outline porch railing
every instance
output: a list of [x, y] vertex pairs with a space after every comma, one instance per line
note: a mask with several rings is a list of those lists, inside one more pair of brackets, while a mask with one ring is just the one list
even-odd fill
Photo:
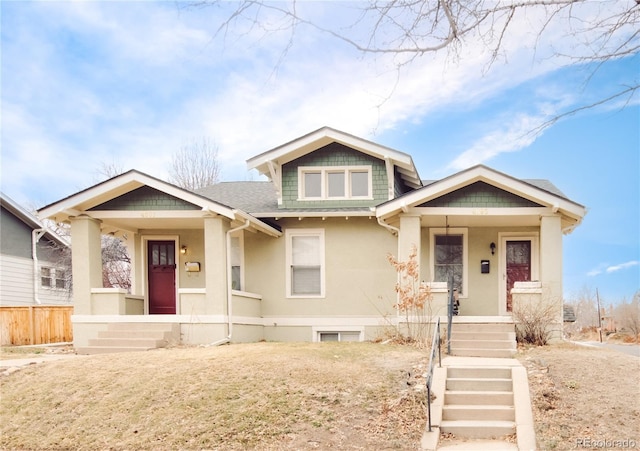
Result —
[[438, 318], [434, 332], [431, 347], [428, 369], [426, 380], [427, 397], [428, 415], [428, 428], [429, 432], [432, 432], [431, 400], [431, 390], [433, 378], [433, 373], [435, 365], [435, 355], [437, 349], [438, 357], [438, 367], [441, 367], [441, 352], [440, 343], [441, 339], [440, 334], [440, 318]]

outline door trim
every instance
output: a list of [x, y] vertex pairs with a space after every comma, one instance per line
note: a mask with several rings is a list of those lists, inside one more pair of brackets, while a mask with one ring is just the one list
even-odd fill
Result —
[[180, 299], [178, 294], [179, 284], [179, 250], [180, 248], [178, 235], [143, 235], [141, 238], [141, 246], [140, 253], [141, 257], [140, 273], [143, 277], [144, 281], [142, 286], [144, 298], [144, 314], [149, 316], [149, 290], [148, 285], [149, 281], [148, 266], [148, 243], [151, 241], [174, 241], [174, 260], [176, 263], [175, 277], [174, 284], [175, 288], [176, 310], [176, 315], [180, 314]]
[[510, 315], [506, 308], [507, 301], [506, 278], [506, 245], [507, 241], [531, 241], [531, 280], [535, 281], [539, 280], [539, 232], [500, 232], [498, 235], [499, 248], [498, 249], [499, 258], [498, 271], [498, 281], [499, 305], [498, 311], [500, 316]]

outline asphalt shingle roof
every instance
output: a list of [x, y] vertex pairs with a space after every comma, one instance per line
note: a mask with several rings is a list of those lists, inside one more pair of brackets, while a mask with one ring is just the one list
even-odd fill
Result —
[[[279, 211], [276, 191], [271, 181], [239, 181], [237, 182], [223, 182], [196, 190], [195, 193], [232, 208], [237, 208], [251, 214], [268, 213]], [[521, 181], [558, 196], [566, 199], [565, 195], [554, 185], [550, 181], [543, 179], [522, 179]], [[302, 209], [285, 209], [289, 212], [350, 211], [368, 210], [368, 208], [354, 208]], [[423, 185], [426, 186], [436, 182], [435, 180], [422, 180]]]
[[263, 212], [269, 212], [278, 210], [276, 190], [271, 182], [267, 181], [240, 181], [238, 182], [223, 182], [196, 190], [195, 193], [233, 208], [237, 208], [251, 214]]

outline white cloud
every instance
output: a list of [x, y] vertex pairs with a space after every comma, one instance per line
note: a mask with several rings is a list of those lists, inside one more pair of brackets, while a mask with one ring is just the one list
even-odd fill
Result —
[[[73, 180], [73, 190], [100, 161], [117, 161], [163, 178], [170, 154], [193, 137], [209, 136], [219, 144], [224, 179], [236, 179], [246, 173], [243, 160], [326, 124], [367, 138], [437, 111], [446, 111], [449, 107], [470, 108], [503, 91], [554, 69], [558, 62], [548, 58], [534, 63], [533, 37], [526, 27], [513, 26], [511, 39], [505, 41], [504, 60], [498, 61], [486, 73], [488, 56], [474, 43], [465, 43], [460, 59], [455, 62], [443, 55], [426, 55], [396, 73], [393, 57], [362, 57], [327, 37], [301, 28], [286, 58], [276, 67], [289, 37], [287, 33], [259, 37], [258, 29], [247, 27], [233, 40], [211, 42], [213, 8], [180, 11], [161, 2], [122, 3], [87, 2], [65, 3], [32, 3], [26, 13], [18, 3], [11, 6], [26, 16], [13, 23], [31, 24], [31, 28], [19, 28], [11, 41], [3, 42], [3, 82], [11, 82], [11, 89], [3, 89], [3, 180], [22, 187], [32, 179]], [[483, 135], [451, 164], [457, 168], [486, 161], [500, 153], [518, 151], [535, 139], [525, 132], [557, 110], [559, 97], [547, 93], [554, 101], [540, 104], [531, 111], [511, 110], [509, 120], [486, 120]], [[322, 4], [313, 6], [329, 24], [332, 9]], [[20, 118], [20, 127], [6, 127], [10, 117]], [[36, 153], [41, 164], [29, 165], [28, 160]], [[536, 56], [548, 56], [548, 50], [538, 47]], [[62, 166], [54, 172], [50, 169], [56, 162]], [[40, 65], [33, 68], [34, 53]], [[14, 70], [19, 75], [7, 77]]]
[[630, 261], [616, 265], [606, 267], [606, 273], [611, 273], [630, 268], [638, 265], [639, 263], [638, 261], [634, 260]]
[[612, 265], [605, 263], [600, 264], [600, 265], [587, 273], [587, 276], [592, 277], [602, 274], [609, 274], [638, 266], [640, 262], [636, 260], [632, 260], [616, 265]]

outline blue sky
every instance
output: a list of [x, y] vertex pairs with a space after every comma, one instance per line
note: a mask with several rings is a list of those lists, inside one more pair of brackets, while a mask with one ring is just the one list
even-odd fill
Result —
[[[566, 36], [563, 22], [552, 23], [538, 41], [527, 25], [537, 18], [530, 12], [525, 25], [512, 27], [497, 61], [488, 66], [486, 53], [472, 42], [462, 44], [460, 59], [428, 54], [397, 70], [392, 56], [365, 56], [345, 44], [308, 28], [299, 28], [292, 46], [282, 58], [290, 36], [286, 33], [264, 35], [242, 23], [224, 37], [212, 38], [216, 26], [234, 3], [223, 3], [220, 8], [189, 9], [179, 2], [0, 2], [2, 18], [1, 103], [1, 191], [29, 208], [44, 206], [98, 182], [97, 170], [102, 163], [112, 163], [166, 179], [172, 153], [194, 139], [209, 138], [218, 144], [223, 180], [252, 180], [258, 175], [246, 171], [245, 159], [326, 125], [411, 154], [423, 179], [438, 179], [479, 163], [520, 178], [547, 178], [556, 184], [569, 198], [589, 208], [583, 224], [564, 239], [565, 294], [569, 299], [584, 289], [598, 290], [605, 303], [629, 299], [640, 287], [640, 111], [638, 94], [566, 117], [536, 136], [526, 133], [556, 115], [609, 96], [627, 83], [638, 82], [640, 63], [638, 54], [600, 66], [566, 65], [566, 59], [552, 56], [579, 45]], [[299, 3], [301, 10], [321, 23], [336, 23], [338, 2]], [[609, 2], [611, 8], [626, 2]]]

